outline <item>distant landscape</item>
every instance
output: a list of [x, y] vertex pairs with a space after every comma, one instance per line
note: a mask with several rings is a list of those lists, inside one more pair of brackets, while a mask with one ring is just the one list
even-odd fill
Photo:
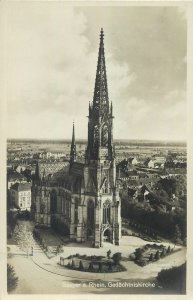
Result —
[[[156, 140], [147, 140], [119, 139], [114, 139], [114, 144], [121, 144], [125, 145], [126, 144], [132, 146], [164, 146], [171, 147], [169, 146], [178, 147], [186, 147], [186, 144], [188, 144], [184, 141], [172, 141], [166, 140], [168, 141]], [[71, 139], [27, 139], [29, 138], [23, 139], [15, 139], [11, 138], [13, 139], [8, 139], [7, 142], [8, 144], [11, 143], [37, 143], [37, 142], [41, 144], [45, 143], [56, 144], [71, 143]], [[87, 140], [85, 139], [77, 139], [77, 143], [80, 144], [86, 144]]]

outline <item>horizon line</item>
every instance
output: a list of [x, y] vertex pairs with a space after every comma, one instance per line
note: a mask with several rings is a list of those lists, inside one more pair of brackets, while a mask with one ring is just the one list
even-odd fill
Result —
[[[128, 141], [135, 142], [139, 141], [150, 142], [170, 142], [174, 143], [176, 142], [183, 143], [187, 143], [187, 140], [177, 139], [173, 140], [173, 139], [140, 139], [125, 139], [127, 138], [120, 139], [116, 138], [115, 137], [114, 142], [121, 141], [125, 141], [130, 142]], [[28, 141], [32, 140], [43, 141], [71, 141], [71, 138], [8, 138], [5, 140], [9, 141], [14, 140], [24, 140]], [[76, 138], [76, 141], [87, 141], [87, 139], [85, 138]]]

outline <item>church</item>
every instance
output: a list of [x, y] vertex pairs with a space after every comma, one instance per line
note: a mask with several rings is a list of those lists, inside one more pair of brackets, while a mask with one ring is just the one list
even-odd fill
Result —
[[49, 227], [64, 229], [64, 233], [70, 237], [70, 240], [82, 243], [84, 242], [91, 241], [93, 247], [102, 247], [104, 242], [108, 242], [119, 246], [121, 235], [121, 203], [119, 195], [119, 186], [116, 178], [115, 151], [113, 145], [113, 107], [109, 100], [105, 60], [104, 41], [104, 32], [101, 28], [97, 68], [93, 100], [89, 105], [88, 122], [88, 138], [84, 163], [77, 161], [75, 134], [75, 128], [73, 123], [72, 139], [69, 162], [59, 162], [59, 163], [39, 161], [37, 162], [35, 179], [32, 188], [32, 198], [34, 210], [35, 222], [37, 224]]

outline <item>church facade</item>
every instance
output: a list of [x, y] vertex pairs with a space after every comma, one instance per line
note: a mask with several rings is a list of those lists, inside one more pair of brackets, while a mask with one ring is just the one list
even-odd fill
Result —
[[103, 29], [101, 29], [99, 50], [93, 101], [89, 104], [88, 127], [88, 140], [85, 155], [85, 162], [81, 163], [77, 161], [76, 152], [75, 129], [73, 123], [73, 128], [70, 158], [70, 162], [53, 163], [49, 163], [38, 161], [36, 171], [36, 177], [32, 189], [32, 199], [34, 206], [35, 223], [43, 225], [63, 228], [73, 241], [82, 242], [91, 241], [94, 247], [102, 247], [104, 240], [119, 246], [121, 235], [121, 202], [119, 196], [119, 189], [116, 177], [115, 154], [113, 143], [113, 107], [109, 100], [108, 93], [106, 70], [105, 62], [104, 39]]

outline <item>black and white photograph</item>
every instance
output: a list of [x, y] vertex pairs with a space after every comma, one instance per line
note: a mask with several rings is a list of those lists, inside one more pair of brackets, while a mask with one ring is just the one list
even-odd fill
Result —
[[7, 180], [6, 185], [7, 291], [8, 295], [45, 295], [49, 294], [94, 295], [126, 295], [130, 294], [153, 295], [186, 295], [187, 201], [187, 7], [183, 3], [149, 4], [132, 5], [126, 2], [69, 2], [11, 1], [6, 4], [5, 16], [6, 28], [6, 147]]

